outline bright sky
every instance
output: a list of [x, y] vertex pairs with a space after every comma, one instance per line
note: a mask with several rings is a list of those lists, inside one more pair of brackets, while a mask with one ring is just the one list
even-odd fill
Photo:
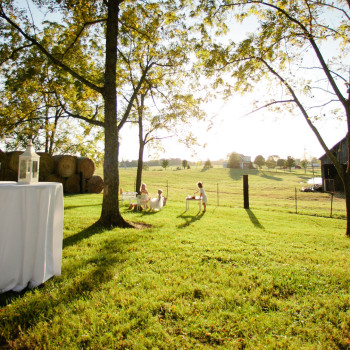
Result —
[[[318, 158], [325, 153], [314, 134], [309, 127], [301, 114], [293, 115], [289, 114], [277, 115], [265, 110], [244, 116], [253, 110], [253, 100], [264, 100], [266, 96], [262, 95], [265, 90], [261, 89], [260, 98], [256, 91], [243, 97], [233, 96], [228, 102], [214, 101], [206, 107], [206, 111], [209, 116], [217, 114], [215, 126], [207, 131], [207, 126], [202, 123], [194, 122], [191, 129], [196, 135], [201, 146], [188, 150], [175, 140], [171, 139], [163, 143], [166, 152], [159, 154], [150, 149], [146, 149], [144, 160], [163, 158], [179, 158], [193, 161], [226, 159], [228, 154], [234, 152], [240, 153], [251, 157], [253, 161], [257, 155], [262, 155], [266, 158], [271, 155], [277, 155], [283, 158], [290, 156], [301, 159], [310, 159], [314, 156]], [[330, 148], [346, 135], [346, 123], [328, 119], [320, 120], [315, 124], [324, 140], [329, 148]], [[136, 135], [136, 131], [126, 129], [122, 131], [123, 139], [121, 144], [120, 159], [129, 160], [138, 159], [138, 144], [132, 144], [128, 141]], [[244, 39], [247, 32], [254, 32], [257, 24], [254, 18], [250, 17], [241, 25], [232, 21], [230, 35], [236, 41]], [[327, 43], [327, 49], [323, 52], [331, 55], [339, 49], [338, 42]], [[317, 66], [318, 62], [309, 51], [303, 62], [309, 62], [311, 66]], [[321, 96], [319, 104], [325, 103]], [[308, 74], [315, 74], [314, 70]], [[305, 71], [301, 72], [304, 78]]]
[[[297, 116], [290, 115], [276, 116], [266, 111], [242, 116], [250, 110], [249, 97], [241, 98], [236, 97], [224, 105], [220, 102], [208, 106], [208, 114], [217, 113], [215, 126], [207, 131], [207, 126], [201, 123], [193, 123], [192, 131], [195, 131], [201, 146], [193, 149], [187, 149], [174, 140], [170, 139], [164, 143], [165, 153], [158, 154], [147, 148], [145, 155], [145, 160], [156, 158], [178, 158], [195, 161], [200, 160], [211, 160], [226, 159], [228, 154], [234, 152], [241, 153], [247, 156], [251, 156], [253, 161], [259, 153], [266, 158], [270, 155], [278, 155], [282, 158], [289, 156], [302, 159], [322, 156], [324, 152], [315, 136], [301, 115]], [[325, 120], [318, 123], [319, 130], [330, 148], [345, 136], [345, 125], [338, 121], [334, 122]], [[121, 131], [122, 137], [120, 156], [121, 160], [133, 160], [138, 158], [138, 144], [129, 141], [137, 139], [137, 130], [126, 129]]]
[[[165, 153], [156, 153], [151, 149], [146, 149], [144, 160], [148, 160], [156, 158], [180, 158], [194, 161], [201, 160], [211, 160], [226, 159], [228, 154], [234, 152], [241, 153], [254, 159], [259, 153], [266, 158], [270, 155], [278, 155], [282, 158], [289, 156], [296, 158], [310, 158], [314, 156], [318, 158], [325, 153], [312, 132], [301, 115], [297, 116], [289, 115], [277, 116], [265, 110], [243, 117], [247, 113], [252, 110], [252, 101], [258, 99], [256, 95], [251, 94], [243, 97], [234, 97], [226, 103], [215, 101], [206, 107], [206, 111], [209, 116], [216, 114], [216, 121], [213, 128], [208, 131], [205, 123], [193, 123], [191, 129], [196, 135], [201, 146], [190, 150], [182, 146], [173, 138], [164, 142]], [[121, 133], [122, 137], [120, 153], [120, 160], [133, 160], [138, 158], [137, 129], [125, 126]], [[346, 124], [338, 121], [333, 122], [329, 121], [320, 121], [317, 125], [321, 134], [329, 147], [331, 147], [344, 137], [346, 132]], [[253, 32], [256, 24], [253, 19], [249, 18], [242, 25], [232, 22], [231, 34], [235, 40], [240, 40], [244, 37], [246, 32]], [[16, 0], [26, 9], [29, 3], [35, 17], [39, 19], [40, 15], [30, 1], [22, 0]]]

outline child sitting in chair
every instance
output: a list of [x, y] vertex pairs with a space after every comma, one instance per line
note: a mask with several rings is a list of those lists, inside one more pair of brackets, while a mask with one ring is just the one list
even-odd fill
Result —
[[149, 201], [150, 209], [153, 210], [161, 210], [162, 208], [165, 204], [165, 200], [166, 200], [162, 195], [163, 191], [160, 189], [158, 191], [158, 197], [154, 198], [153, 198]]

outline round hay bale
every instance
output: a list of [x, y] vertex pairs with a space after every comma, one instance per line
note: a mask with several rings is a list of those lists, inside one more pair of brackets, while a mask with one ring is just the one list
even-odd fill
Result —
[[55, 168], [55, 173], [62, 177], [67, 178], [71, 176], [76, 173], [76, 158], [70, 155], [56, 155], [58, 156], [53, 156]]
[[57, 182], [63, 184], [65, 183], [64, 178], [56, 174], [51, 174], [45, 178], [45, 182]]
[[0, 160], [1, 166], [7, 167], [7, 158], [6, 154], [2, 151], [0, 149]]
[[18, 181], [18, 173], [8, 168], [5, 168], [5, 167], [1, 169], [0, 174], [0, 181]]
[[24, 152], [20, 151], [11, 151], [13, 152], [9, 152], [5, 155], [7, 155], [7, 167], [13, 171], [17, 173], [18, 173], [19, 161], [19, 156]]
[[52, 157], [49, 153], [43, 152], [39, 152], [37, 153], [40, 157], [39, 176], [40, 181], [42, 181], [45, 179], [54, 172], [54, 161]]
[[95, 166], [94, 162], [90, 159], [86, 157], [80, 157], [78, 158], [77, 159], [77, 173], [82, 173], [83, 180], [84, 179], [90, 179], [93, 175], [95, 170]]
[[80, 193], [81, 189], [80, 182], [80, 175], [78, 174], [74, 174], [65, 180], [64, 185], [64, 192], [68, 194], [76, 194]]
[[90, 193], [99, 193], [103, 190], [104, 186], [104, 183], [101, 177], [96, 175], [93, 175], [87, 182], [87, 192]]
[[0, 181], [3, 181], [4, 173], [5, 169], [7, 169], [7, 157], [5, 153], [0, 150]]

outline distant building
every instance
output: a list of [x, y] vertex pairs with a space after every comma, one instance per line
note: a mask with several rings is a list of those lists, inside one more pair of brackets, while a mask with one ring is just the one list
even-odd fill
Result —
[[251, 167], [251, 162], [252, 164], [251, 157], [252, 156], [245, 156], [241, 154], [239, 154], [241, 160], [240, 164], [240, 168], [243, 169], [247, 169]]
[[[235, 155], [234, 162], [232, 162], [232, 166], [229, 167], [232, 168], [236, 168], [247, 169], [252, 167], [251, 157], [250, 156], [246, 156], [242, 154], [239, 154], [235, 152], [231, 153]], [[227, 161], [222, 163], [224, 168], [227, 168], [230, 162], [230, 159], [227, 163]]]
[[[335, 167], [332, 163], [328, 156], [325, 154], [318, 159], [321, 161], [321, 169], [322, 181], [324, 190], [328, 192], [339, 191], [344, 191], [343, 184], [337, 172]], [[342, 165], [346, 169], [348, 161], [348, 153], [347, 140], [346, 136], [330, 149], [330, 150]]]

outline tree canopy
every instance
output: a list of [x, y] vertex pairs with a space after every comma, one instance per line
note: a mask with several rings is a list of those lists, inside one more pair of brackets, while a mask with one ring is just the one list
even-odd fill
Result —
[[[350, 105], [348, 68], [345, 64], [350, 46], [349, 36], [350, 10], [350, 2], [342, 0], [334, 1], [298, 0], [294, 1], [278, 0], [274, 1], [260, 0], [215, 0], [199, 6], [207, 13], [206, 22], [218, 29], [214, 32], [227, 36], [221, 43], [209, 41], [202, 49], [207, 52], [203, 59], [208, 74], [216, 78], [216, 84], [224, 86], [228, 98], [234, 90], [243, 93], [252, 92], [264, 87], [266, 99], [255, 100], [255, 111], [266, 108], [294, 117], [301, 116], [312, 131], [336, 169], [344, 185], [348, 220], [347, 235], [350, 236], [350, 167], [344, 167], [332, 153], [317, 127], [317, 121], [325, 116], [329, 118], [345, 120], [348, 145], [348, 152], [350, 156]], [[256, 19], [256, 28], [240, 41], [231, 40], [230, 25], [235, 20], [242, 23], [249, 15]], [[204, 36], [214, 38], [207, 29]], [[222, 78], [230, 75], [232, 81]]]
[[240, 168], [241, 160], [241, 158], [239, 154], [235, 152], [233, 152], [228, 155], [228, 160], [227, 167], [230, 168]]
[[254, 161], [254, 164], [256, 164], [260, 170], [262, 167], [263, 166], [264, 166], [266, 162], [264, 157], [262, 155], [258, 155], [258, 157], [257, 155]]
[[[15, 1], [7, 0], [0, 3], [0, 32], [3, 38], [0, 49], [1, 63], [14, 70], [20, 65], [20, 61], [30, 50], [45, 60], [45, 64], [59, 76], [66, 78], [67, 94], [74, 93], [73, 98], [60, 100], [60, 105], [68, 115], [104, 129], [104, 180], [105, 184], [101, 216], [98, 224], [105, 226], [129, 226], [120, 215], [118, 198], [119, 178], [118, 167], [119, 133], [120, 129], [127, 119], [138, 94], [142, 89], [146, 78], [147, 68], [151, 67], [153, 61], [150, 58], [148, 66], [143, 66], [144, 62], [139, 56], [139, 65], [145, 69], [142, 74], [133, 71], [133, 88], [125, 86], [125, 78], [122, 70], [118, 70], [118, 63], [123, 50], [128, 44], [126, 37], [136, 33], [148, 43], [150, 57], [157, 54], [157, 45], [163, 35], [168, 35], [170, 41], [181, 40], [181, 33], [186, 31], [183, 14], [183, 1], [179, 2], [168, 1], [140, 2], [122, 0], [99, 2], [92, 2], [84, 0], [78, 2], [66, 1], [59, 2], [38, 0], [33, 1], [41, 10], [58, 13], [59, 20], [46, 22], [36, 26], [30, 13], [23, 11]], [[122, 86], [127, 103], [124, 112], [120, 114], [117, 99], [117, 93]], [[91, 96], [90, 103], [93, 107], [87, 112], [84, 107], [85, 96]], [[157, 24], [163, 23], [164, 34]], [[167, 60], [171, 60], [172, 53], [168, 54]], [[149, 20], [144, 27], [145, 19]], [[92, 108], [96, 113], [91, 113]]]

